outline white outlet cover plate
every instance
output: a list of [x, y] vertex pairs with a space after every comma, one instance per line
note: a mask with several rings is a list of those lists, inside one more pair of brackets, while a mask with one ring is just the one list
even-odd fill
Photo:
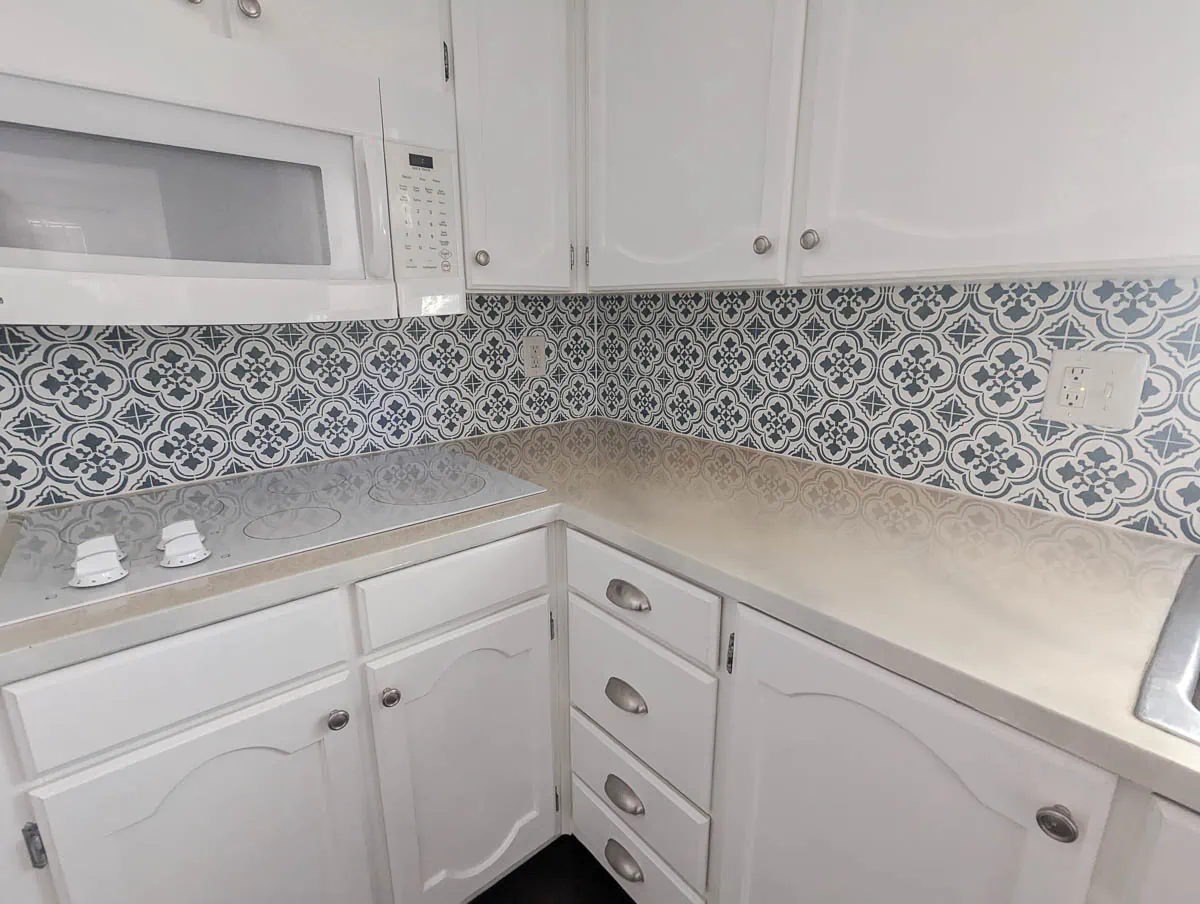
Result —
[[[1119, 430], [1131, 429], [1135, 424], [1149, 359], [1146, 354], [1128, 350], [1102, 351], [1058, 351], [1053, 354], [1046, 395], [1042, 410], [1045, 418], [1062, 422]], [[1068, 368], [1081, 367], [1088, 369], [1084, 380], [1085, 396], [1082, 406], [1072, 408], [1065, 405], [1062, 397]]]

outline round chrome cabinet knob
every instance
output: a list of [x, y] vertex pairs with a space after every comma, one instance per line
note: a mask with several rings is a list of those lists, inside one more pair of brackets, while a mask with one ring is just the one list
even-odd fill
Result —
[[238, 0], [238, 7], [242, 14], [248, 18], [253, 19], [257, 19], [261, 17], [263, 11], [260, 0]]
[[489, 251], [484, 250], [478, 250], [474, 256], [474, 259], [477, 265], [484, 267], [488, 266], [491, 260]]
[[399, 690], [392, 688], [387, 688], [381, 694], [380, 700], [382, 705], [386, 708], [392, 708], [396, 706], [401, 702], [402, 696]]
[[1036, 814], [1036, 820], [1039, 827], [1046, 835], [1055, 841], [1066, 844], [1073, 843], [1078, 839], [1080, 834], [1079, 829], [1068, 809], [1060, 805], [1041, 807]]
[[345, 728], [350, 722], [350, 715], [347, 711], [338, 709], [329, 713], [327, 724], [329, 729], [333, 731], [339, 731]]
[[802, 249], [808, 251], [812, 251], [820, 244], [821, 238], [820, 234], [814, 229], [807, 229], [802, 232], [799, 241]]
[[202, 4], [205, 0], [188, 0], [186, 1], [193, 5], [198, 5]]
[[754, 252], [759, 255], [765, 255], [772, 249], [773, 244], [767, 236], [763, 235], [759, 235], [754, 239], [753, 246]]

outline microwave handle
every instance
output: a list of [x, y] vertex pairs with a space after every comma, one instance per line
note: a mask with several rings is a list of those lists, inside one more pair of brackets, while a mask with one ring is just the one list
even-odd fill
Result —
[[367, 278], [386, 279], [392, 276], [389, 207], [383, 141], [379, 139], [359, 137], [354, 140], [355, 163], [357, 172], [361, 232], [363, 237], [364, 264]]

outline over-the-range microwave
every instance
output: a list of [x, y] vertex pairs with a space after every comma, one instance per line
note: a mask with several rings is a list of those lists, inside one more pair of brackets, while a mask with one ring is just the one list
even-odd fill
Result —
[[448, 84], [410, 84], [295, 62], [216, 40], [205, 49], [216, 58], [178, 60], [167, 66], [156, 55], [76, 67], [33, 51], [0, 58], [0, 324], [219, 324], [371, 319], [458, 312], [465, 305], [453, 98]]

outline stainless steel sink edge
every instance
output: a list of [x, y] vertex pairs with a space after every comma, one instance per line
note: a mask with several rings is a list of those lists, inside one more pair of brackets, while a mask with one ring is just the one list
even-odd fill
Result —
[[1156, 650], [1147, 668], [1135, 710], [1137, 719], [1195, 743], [1200, 743], [1200, 711], [1194, 701], [1200, 674], [1200, 556], [1196, 556], [1185, 573], [1159, 638]]

